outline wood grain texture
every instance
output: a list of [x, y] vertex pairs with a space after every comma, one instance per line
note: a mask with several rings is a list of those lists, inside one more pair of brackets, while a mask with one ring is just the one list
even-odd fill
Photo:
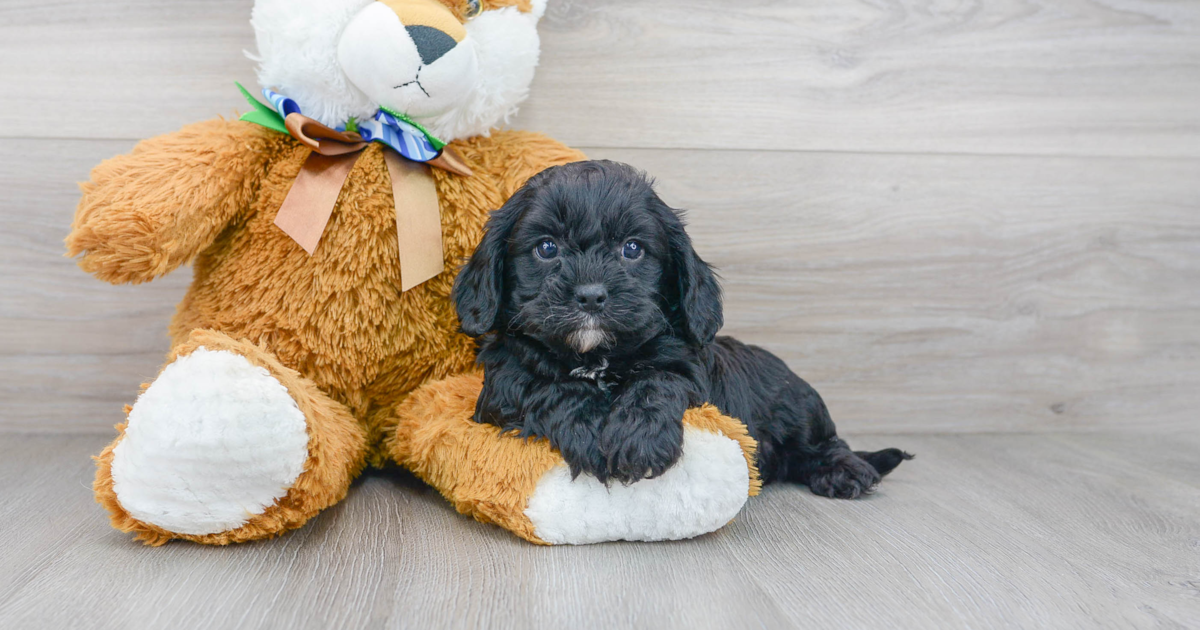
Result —
[[0, 7], [0, 80], [6, 87], [0, 99], [0, 137], [113, 138], [139, 139], [171, 131], [185, 124], [248, 108], [232, 82], [255, 86], [253, 64], [244, 53], [255, 48], [249, 19], [252, 0], [200, 0], [160, 2], [149, 0], [83, 0], [49, 3], [32, 0], [6, 0]]
[[653, 172], [668, 203], [691, 210], [691, 235], [725, 278], [727, 332], [775, 351], [820, 389], [855, 448], [902, 447], [918, 453], [866, 501], [830, 502], [796, 487], [771, 487], [719, 533], [680, 543], [541, 548], [458, 515], [434, 492], [402, 472], [369, 473], [346, 500], [284, 539], [225, 548], [176, 544], [148, 550], [111, 529], [91, 497], [92, 462], [142, 382], [154, 376], [167, 349], [166, 324], [191, 277], [186, 268], [143, 287], [111, 287], [87, 276], [61, 254], [81, 181], [102, 158], [131, 149], [133, 141], [246, 107], [231, 82], [254, 85], [250, 0], [4, 0], [0, 10], [0, 414], [0, 628], [427, 628], [431, 627], [1104, 628], [1200, 627], [1200, 325], [1200, 2], [1149, 0], [848, 1], [792, 0], [553, 0], [542, 28], [544, 59], [516, 126], [544, 131], [597, 157], [625, 160]]
[[187, 268], [147, 286], [112, 286], [88, 276], [64, 256], [64, 243], [79, 196], [77, 182], [86, 180], [91, 167], [110, 156], [132, 149], [132, 141], [77, 141], [52, 143], [36, 140], [0, 140], [0, 261], [0, 386], [0, 426], [8, 430], [98, 430], [123, 420], [122, 407], [137, 394], [138, 386], [156, 374], [169, 347], [166, 326], [191, 277]]
[[[1200, 183], [1196, 161], [805, 153], [739, 153], [588, 149], [593, 156], [624, 160], [655, 173], [667, 202], [690, 210], [690, 231], [702, 255], [719, 267], [725, 281], [727, 332], [776, 352], [823, 393], [841, 427], [863, 431], [985, 431], [1068, 430], [1131, 426], [1149, 429], [1194, 429], [1200, 401], [1200, 214]], [[4, 430], [93, 431], [115, 424], [143, 381], [155, 375], [167, 347], [165, 327], [191, 276], [186, 268], [148, 285], [113, 287], [94, 280], [60, 254], [77, 195], [74, 183], [105, 156], [128, 150], [131, 142], [1, 140], [0, 184], [10, 195], [0, 199], [0, 381]]]
[[[1157, 156], [1200, 156], [1200, 3], [1145, 0], [1001, 0], [997, 2], [764, 0], [663, 2], [659, 0], [553, 0], [543, 25], [543, 62], [517, 126], [545, 131], [572, 145], [599, 147], [744, 148], [852, 151]], [[241, 53], [256, 48], [248, 22], [251, 0], [93, 1], [42, 2], [7, 0], [0, 11], [0, 137], [141, 138], [177, 129], [182, 124], [246, 108], [231, 81], [254, 85], [253, 63]], [[86, 115], [61, 116], [82, 108]]]
[[533, 97], [519, 122], [582, 146], [965, 153], [1198, 156], [1200, 144], [1200, 4], [1189, 2], [1062, 0], [939, 1], [703, 0], [689, 2], [573, 0], [551, 5], [544, 33], [546, 62], [535, 79]]
[[667, 203], [690, 210], [690, 232], [701, 254], [720, 269], [726, 296], [726, 333], [774, 350], [822, 392], [839, 424], [858, 430], [1011, 431], [1117, 426], [1195, 428], [1200, 396], [1200, 177], [1200, 163], [1189, 160], [1131, 160], [973, 156], [911, 156], [779, 153], [768, 154], [596, 149], [589, 154], [633, 163], [656, 175]]
[[797, 486], [774, 486], [750, 502], [733, 524], [712, 535], [676, 543], [540, 548], [456, 514], [437, 494], [403, 473], [373, 474], [355, 486], [348, 499], [297, 532], [276, 540], [219, 549], [178, 543], [147, 549], [110, 528], [88, 489], [92, 468], [87, 458], [108, 439], [97, 436], [11, 436], [0, 445], [0, 533], [0, 628], [181, 628], [561, 628], [565, 627], [766, 628], [1123, 628], [1194, 627], [1200, 623], [1200, 487], [1194, 481], [1195, 434], [1155, 437], [1099, 432], [1091, 435], [852, 436], [852, 445], [869, 448], [897, 445], [918, 452], [865, 501], [824, 500]]

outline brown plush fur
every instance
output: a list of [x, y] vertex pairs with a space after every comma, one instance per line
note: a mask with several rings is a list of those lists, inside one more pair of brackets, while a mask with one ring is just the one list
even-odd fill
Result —
[[[394, 427], [386, 441], [387, 452], [399, 463], [439, 490], [460, 512], [481, 522], [497, 524], [534, 543], [548, 544], [536, 536], [533, 525], [524, 512], [538, 482], [546, 472], [563, 461], [546, 440], [526, 440], [504, 435], [498, 426], [473, 422], [475, 403], [482, 386], [482, 374], [468, 373], [440, 381], [428, 383], [417, 389], [396, 408]], [[684, 425], [728, 436], [738, 442], [745, 456], [750, 476], [750, 497], [758, 494], [761, 484], [755, 462], [756, 443], [749, 435], [745, 425], [721, 414], [714, 406], [708, 405], [686, 411]]]
[[[364, 461], [379, 466], [385, 459], [380, 442], [396, 407], [410, 391], [427, 381], [462, 372], [473, 364], [473, 342], [461, 334], [449, 295], [456, 270], [478, 243], [487, 214], [502, 204], [527, 178], [550, 166], [583, 159], [583, 155], [537, 133], [504, 131], [451, 143], [476, 174], [469, 179], [434, 169], [441, 209], [445, 272], [413, 289], [401, 294], [395, 217], [390, 182], [379, 144], [365, 149], [347, 180], [316, 252], [310, 257], [272, 222], [309, 151], [290, 137], [246, 122], [213, 120], [142, 142], [130, 154], [105, 161], [93, 171], [66, 242], [69, 256], [80, 256], [80, 267], [111, 283], [141, 283], [194, 261], [194, 281], [170, 325], [174, 356], [217, 341], [269, 370], [287, 385], [309, 418], [310, 456], [323, 458], [320, 471], [273, 509], [235, 531], [200, 537], [180, 536], [134, 520], [117, 505], [108, 472], [112, 445], [98, 458], [97, 499], [111, 511], [115, 525], [157, 545], [172, 536], [217, 544], [271, 536], [292, 528], [340, 498]], [[347, 416], [366, 438], [343, 440]], [[322, 442], [340, 445], [323, 452]]]

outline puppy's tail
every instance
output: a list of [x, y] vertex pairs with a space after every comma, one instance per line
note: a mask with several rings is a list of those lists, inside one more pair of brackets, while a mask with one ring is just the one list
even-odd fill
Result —
[[872, 466], [878, 473], [881, 477], [886, 475], [896, 468], [902, 461], [913, 459], [914, 455], [896, 448], [890, 448], [874, 452], [857, 451], [853, 452]]

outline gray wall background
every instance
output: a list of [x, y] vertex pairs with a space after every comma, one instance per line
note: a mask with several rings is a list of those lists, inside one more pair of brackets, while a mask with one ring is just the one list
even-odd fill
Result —
[[[1200, 2], [1043, 0], [994, 2], [765, 0], [553, 0], [542, 26], [543, 63], [515, 127], [543, 131], [592, 155], [631, 162], [656, 174], [666, 201], [691, 210], [691, 232], [702, 254], [721, 269], [727, 296], [727, 332], [772, 349], [823, 392], [843, 432], [1014, 432], [1106, 429], [1171, 430], [1195, 428], [1200, 400]], [[187, 268], [146, 286], [113, 287], [89, 277], [62, 256], [62, 242], [89, 167], [144, 138], [245, 107], [232, 82], [254, 85], [249, 0], [7, 2], [0, 13], [0, 432], [108, 432], [143, 381], [153, 378], [167, 349], [166, 324], [191, 277]]]

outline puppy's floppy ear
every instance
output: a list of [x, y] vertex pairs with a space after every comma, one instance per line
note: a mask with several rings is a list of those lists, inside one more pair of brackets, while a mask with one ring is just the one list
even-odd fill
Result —
[[462, 330], [465, 334], [476, 337], [486, 334], [494, 328], [503, 298], [503, 286], [504, 266], [510, 235], [524, 207], [527, 191], [523, 188], [513, 195], [502, 207], [491, 214], [485, 226], [485, 233], [478, 247], [456, 277], [452, 293]]
[[663, 217], [667, 234], [671, 261], [677, 286], [678, 301], [675, 314], [684, 335], [692, 343], [704, 345], [712, 342], [723, 323], [723, 311], [720, 287], [711, 266], [702, 260], [695, 251], [678, 212], [662, 204]]

